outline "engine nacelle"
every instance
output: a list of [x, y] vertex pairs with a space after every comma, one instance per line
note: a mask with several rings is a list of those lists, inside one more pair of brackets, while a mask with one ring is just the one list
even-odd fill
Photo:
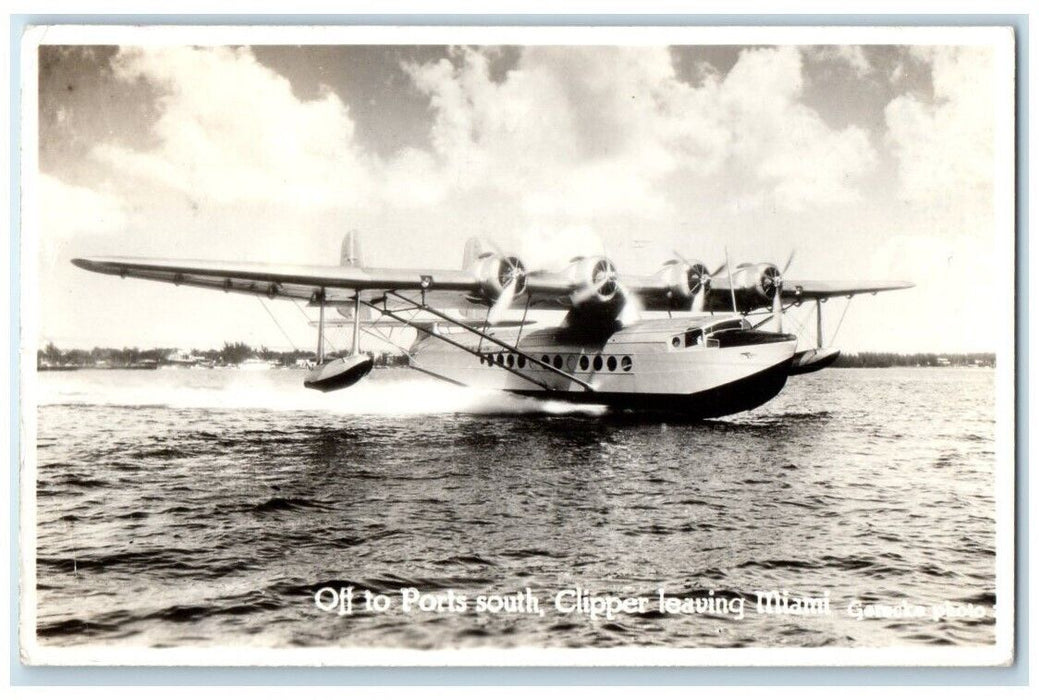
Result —
[[600, 256], [574, 258], [566, 272], [574, 285], [574, 289], [570, 294], [570, 303], [574, 309], [583, 312], [615, 313], [623, 301], [617, 281], [617, 271], [610, 259]]
[[763, 307], [771, 306], [774, 298], [779, 293], [782, 283], [782, 276], [778, 267], [771, 263], [743, 263], [732, 272], [732, 280], [738, 309], [745, 313]]
[[710, 273], [707, 267], [700, 261], [688, 261], [670, 260], [664, 263], [664, 268], [656, 275], [668, 285], [668, 299], [672, 307], [676, 309], [688, 309], [695, 296], [710, 289]]
[[499, 298], [506, 287], [515, 280], [515, 287], [514, 295], [518, 296], [525, 290], [526, 284], [525, 268], [522, 263], [517, 257], [500, 255], [492, 253], [484, 253], [475, 260], [471, 268], [478, 281], [481, 296], [488, 302], [493, 302]]

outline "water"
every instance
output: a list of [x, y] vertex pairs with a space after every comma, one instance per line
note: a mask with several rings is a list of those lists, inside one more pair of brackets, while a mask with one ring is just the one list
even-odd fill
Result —
[[[974, 645], [994, 642], [994, 372], [977, 369], [832, 370], [792, 379], [782, 395], [754, 412], [693, 425], [456, 389], [400, 371], [378, 371], [355, 388], [327, 395], [305, 391], [298, 371], [238, 372], [233, 370], [87, 371], [40, 374], [38, 420], [38, 634], [42, 644], [194, 645], [463, 647], [484, 646], [801, 646]], [[575, 585], [599, 594], [654, 597], [659, 587], [675, 597], [746, 599], [746, 615], [623, 613], [611, 620], [555, 610], [554, 595]], [[469, 596], [532, 590], [546, 614], [401, 612], [398, 591], [407, 588]], [[960, 603], [989, 611], [980, 618], [853, 619], [846, 609], [855, 600], [867, 603]], [[813, 616], [755, 614], [755, 591], [774, 589], [801, 595], [829, 595], [832, 614]], [[357, 592], [354, 614], [341, 616], [317, 608], [314, 592], [350, 586]], [[360, 590], [391, 595], [390, 611], [364, 611]]]

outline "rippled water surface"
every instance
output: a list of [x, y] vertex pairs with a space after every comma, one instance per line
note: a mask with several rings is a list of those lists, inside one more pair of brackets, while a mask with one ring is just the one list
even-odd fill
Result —
[[[43, 644], [346, 646], [699, 646], [991, 644], [994, 619], [855, 619], [845, 612], [849, 602], [956, 602], [989, 608], [994, 604], [994, 374], [988, 369], [834, 370], [792, 379], [782, 395], [754, 412], [710, 422], [686, 424], [471, 392], [384, 370], [352, 389], [327, 395], [306, 391], [298, 371], [241, 372], [230, 370], [89, 371], [40, 374], [38, 389], [38, 635]], [[544, 616], [526, 614], [357, 612], [345, 617], [317, 609], [313, 594], [325, 586], [397, 594], [402, 587], [472, 596], [530, 589], [548, 610]], [[678, 597], [747, 597], [744, 619], [721, 615], [621, 614], [610, 620], [554, 610], [554, 593], [574, 585], [602, 594], [654, 596], [659, 587]], [[799, 594], [830, 593], [832, 615], [807, 617], [753, 614], [754, 591], [773, 589]]]

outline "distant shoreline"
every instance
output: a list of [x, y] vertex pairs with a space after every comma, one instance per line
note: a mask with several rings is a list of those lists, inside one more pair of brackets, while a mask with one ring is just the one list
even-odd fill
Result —
[[910, 354], [871, 352], [861, 353], [842, 353], [832, 366], [846, 368], [930, 367], [986, 367], [990, 368], [995, 367], [996, 358], [994, 353], [962, 353], [954, 354], [932, 353], [914, 353]]
[[[60, 349], [51, 343], [37, 353], [37, 371], [66, 371], [78, 369], [106, 369], [153, 370], [164, 367], [210, 368], [268, 364], [272, 368], [303, 368], [312, 365], [315, 359], [314, 353], [309, 351], [277, 351], [263, 347], [255, 349], [244, 343], [225, 343], [221, 349], [127, 348]], [[995, 353], [914, 353], [862, 352], [858, 353], [842, 353], [832, 366], [837, 368], [952, 367], [995, 367]], [[407, 366], [407, 358], [402, 353], [371, 353], [377, 367]]]

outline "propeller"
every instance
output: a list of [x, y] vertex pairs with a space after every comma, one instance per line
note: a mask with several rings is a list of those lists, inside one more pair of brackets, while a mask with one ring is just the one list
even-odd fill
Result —
[[498, 280], [503, 286], [500, 294], [488, 312], [487, 321], [490, 325], [495, 325], [501, 321], [510, 308], [515, 298], [517, 291], [524, 284], [525, 272], [523, 266], [517, 258], [502, 255], [499, 270]]
[[514, 299], [517, 285], [517, 281], [514, 279], [503, 288], [502, 292], [490, 309], [487, 316], [487, 322], [491, 325], [496, 325], [501, 321], [510, 308]]
[[618, 292], [622, 298], [622, 306], [617, 316], [618, 322], [625, 327], [636, 324], [641, 319], [641, 315], [643, 310], [637, 296], [633, 294], [624, 286], [618, 282], [616, 283]]
[[[612, 314], [612, 318], [625, 327], [640, 321], [642, 309], [637, 296], [619, 281], [617, 269], [606, 256], [590, 259], [575, 259], [575, 271], [577, 286], [571, 294], [571, 303], [575, 309], [587, 307], [589, 311], [596, 313], [595, 309], [600, 306], [602, 312]], [[592, 267], [581, 267], [588, 264]]]
[[606, 255], [605, 243], [603, 243], [603, 258], [596, 264], [592, 274], [592, 287], [596, 294], [607, 297], [613, 294], [619, 295], [621, 299], [621, 305], [616, 318], [623, 328], [635, 324], [640, 320], [642, 309], [637, 296], [631, 293], [618, 279], [618, 273], [613, 263]]
[[[707, 293], [710, 289], [712, 274], [702, 263], [690, 261], [676, 250], [672, 250], [675, 258], [687, 267], [686, 282], [692, 297], [691, 312], [702, 312], [705, 306]], [[720, 266], [714, 274], [718, 274], [722, 269]]]
[[732, 302], [733, 312], [737, 312], [737, 307], [735, 289], [733, 282], [732, 273], [729, 263], [729, 258], [727, 250], [727, 247], [724, 248], [725, 261], [722, 267], [727, 271], [730, 293]]
[[772, 301], [772, 316], [775, 323], [775, 329], [777, 333], [783, 333], [783, 318], [782, 299], [783, 277], [792, 264], [796, 251], [792, 249], [781, 271], [774, 267], [770, 267], [763, 278], [762, 283], [766, 293], [770, 286], [774, 287], [775, 291]]
[[574, 295], [573, 300], [574, 305], [580, 305], [597, 296], [610, 297], [618, 290], [617, 273], [616, 269], [610, 260], [604, 257], [598, 260], [591, 272], [591, 284], [584, 286]]
[[782, 280], [780, 277], [777, 281], [777, 286], [775, 295], [772, 302], [772, 315], [775, 322], [775, 329], [777, 333], [783, 333], [783, 314], [781, 293], [782, 285]]

